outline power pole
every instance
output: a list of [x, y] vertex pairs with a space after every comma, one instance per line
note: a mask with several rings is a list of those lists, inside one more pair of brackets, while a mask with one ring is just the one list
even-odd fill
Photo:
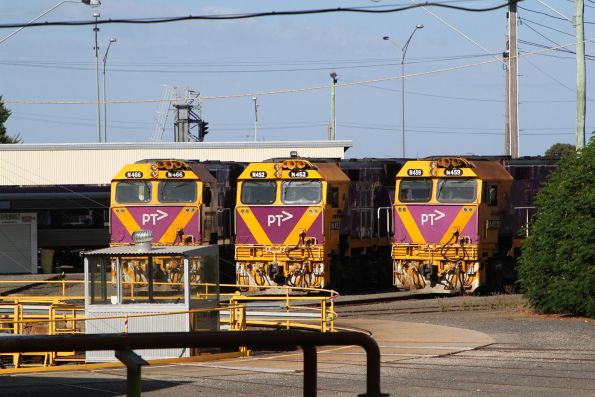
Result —
[[509, 31], [507, 48], [508, 48], [507, 86], [507, 121], [508, 127], [506, 145], [506, 153], [513, 158], [519, 158], [519, 141], [518, 118], [518, 54], [517, 31], [517, 7], [516, 2], [509, 3], [508, 21]]
[[506, 37], [506, 49], [503, 53], [504, 67], [505, 74], [504, 75], [505, 98], [504, 99], [504, 139], [505, 137], [504, 146], [504, 155], [510, 155], [511, 153], [510, 140], [511, 142], [510, 127], [510, 121], [509, 112], [510, 108], [509, 87], [509, 61], [508, 34]]
[[586, 102], [585, 52], [584, 35], [584, 0], [575, 0], [576, 12], [574, 20], [576, 35], [576, 53], [577, 75], [577, 95], [576, 99], [577, 105], [576, 142], [576, 149], [579, 150], [585, 146], [585, 124]]

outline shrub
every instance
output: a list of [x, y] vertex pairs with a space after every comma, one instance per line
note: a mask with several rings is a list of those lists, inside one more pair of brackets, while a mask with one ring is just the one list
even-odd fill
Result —
[[580, 315], [595, 317], [595, 155], [595, 140], [593, 140], [577, 154], [567, 156], [560, 161], [558, 170], [553, 173], [538, 195], [536, 201], [538, 212], [532, 223], [529, 235], [522, 250], [519, 266], [519, 279], [522, 290], [532, 307], [538, 312]]

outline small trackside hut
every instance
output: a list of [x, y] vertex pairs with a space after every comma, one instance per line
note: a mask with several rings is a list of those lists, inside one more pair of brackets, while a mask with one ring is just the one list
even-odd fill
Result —
[[[218, 247], [214, 245], [192, 246], [151, 246], [148, 232], [141, 232], [134, 235], [137, 246], [116, 246], [83, 253], [85, 270], [85, 333], [90, 334], [123, 333], [215, 331], [219, 329], [219, 311], [210, 310], [219, 307], [219, 266]], [[146, 360], [164, 358], [186, 357], [199, 353], [191, 349], [180, 348], [176, 349], [144, 349], [135, 352]], [[117, 361], [113, 351], [87, 351], [86, 362], [96, 362]], [[129, 267], [134, 269], [135, 279], [129, 279]]]

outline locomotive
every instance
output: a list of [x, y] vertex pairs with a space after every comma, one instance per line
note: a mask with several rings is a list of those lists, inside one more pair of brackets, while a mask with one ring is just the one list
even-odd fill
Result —
[[[554, 163], [545, 164], [527, 163], [527, 160], [491, 160], [483, 158], [435, 157], [422, 160], [408, 161], [397, 175], [395, 198], [393, 209], [394, 231], [392, 247], [393, 283], [398, 288], [427, 290], [433, 292], [477, 292], [483, 290], [500, 290], [504, 285], [513, 283], [515, 278], [514, 259], [522, 242], [522, 236], [517, 235], [517, 231], [524, 225], [526, 234], [530, 212], [535, 208], [530, 206], [540, 184], [555, 167]], [[538, 173], [528, 180], [520, 175]], [[513, 171], [518, 176], [515, 180], [507, 170]]]
[[395, 176], [402, 163], [398, 160], [386, 159], [332, 160], [300, 158], [293, 152], [290, 157], [249, 164], [238, 178], [237, 202], [235, 211], [236, 234], [235, 255], [237, 284], [248, 287], [277, 286], [286, 285], [305, 288], [333, 288], [345, 291], [363, 287], [368, 288], [376, 282], [390, 279], [390, 241], [384, 222], [375, 215], [379, 209], [390, 205]]
[[[234, 276], [233, 268], [226, 272], [226, 264], [232, 259], [233, 247], [233, 226], [230, 214], [231, 208], [224, 205], [234, 201], [235, 185], [228, 182], [237, 176], [243, 167], [240, 163], [209, 162], [173, 160], [144, 160], [131, 164], [126, 164], [113, 179], [111, 184], [110, 213], [110, 246], [129, 245], [148, 240], [156, 246], [220, 244], [221, 272], [223, 282], [233, 280]], [[164, 258], [158, 264], [159, 273], [171, 282], [179, 272], [178, 265]], [[133, 281], [140, 281], [141, 275], [145, 274], [142, 264], [130, 263], [123, 266], [128, 278]]]

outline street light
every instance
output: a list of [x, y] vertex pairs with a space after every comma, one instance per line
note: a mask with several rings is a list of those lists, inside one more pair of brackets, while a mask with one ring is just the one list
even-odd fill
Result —
[[337, 78], [338, 76], [336, 72], [331, 72], [330, 77], [332, 82], [331, 89], [331, 123], [330, 130], [328, 138], [330, 140], [335, 140], [336, 136], [336, 114], [335, 97], [335, 93], [336, 85], [338, 80]]
[[252, 99], [254, 102], [254, 113], [255, 117], [254, 128], [254, 139], [255, 143], [257, 141], [258, 117], [258, 113], [257, 109], [258, 109], [257, 101], [257, 97], [253, 95]]
[[[402, 146], [402, 158], [405, 158], [405, 90], [404, 85], [405, 81], [404, 64], [405, 57], [408, 47], [413, 36], [418, 29], [424, 28], [424, 24], [417, 24], [408, 39], [405, 43], [401, 50], [401, 124]], [[389, 41], [391, 37], [387, 36], [383, 36], [383, 40]]]
[[106, 87], [106, 65], [108, 53], [110, 48], [112, 44], [117, 42], [117, 38], [110, 38], [106, 51], [103, 58], [103, 91], [104, 113], [104, 136], [103, 138], [104, 142], [107, 142], [107, 110]]
[[93, 17], [95, 18], [95, 25], [93, 30], [95, 38], [95, 46], [94, 46], [96, 61], [96, 80], [97, 102], [97, 134], [99, 144], [102, 140], [101, 135], [101, 127], [100, 104], [100, 99], [99, 76], [99, 58], [98, 53], [99, 49], [98, 44], [98, 33], [99, 29], [97, 25], [98, 19], [100, 17], [100, 13], [95, 12], [97, 13], [93, 13]]
[[30, 24], [52, 11], [61, 5], [65, 3], [82, 3], [88, 5], [92, 7], [97, 7], [101, 4], [100, 0], [82, 0], [78, 1], [70, 0], [61, 1], [44, 12], [31, 20], [25, 25], [17, 29], [5, 37], [0, 40], [0, 44], [4, 42], [22, 30]]

